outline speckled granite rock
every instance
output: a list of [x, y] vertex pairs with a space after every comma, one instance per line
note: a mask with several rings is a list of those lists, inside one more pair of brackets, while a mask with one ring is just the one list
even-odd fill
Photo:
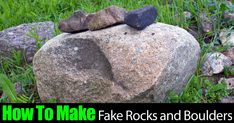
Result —
[[124, 19], [126, 12], [123, 8], [120, 8], [116, 6], [111, 6], [103, 10], [101, 10], [95, 13], [91, 14], [88, 15], [86, 19], [86, 20], [88, 24], [88, 29], [91, 30], [96, 30], [112, 26], [116, 24], [120, 24], [124, 22]]
[[232, 64], [232, 63], [231, 59], [227, 57], [221, 53], [216, 52], [214, 53], [208, 53], [206, 56], [204, 63], [202, 67], [202, 72], [204, 75], [211, 76], [214, 74], [218, 74], [222, 72], [223, 72], [225, 66], [231, 66]]
[[219, 83], [224, 82], [226, 83], [228, 91], [229, 90], [230, 90], [234, 89], [234, 78], [221, 78], [219, 81]]
[[54, 23], [49, 21], [50, 22], [40, 22], [36, 23], [22, 24], [18, 26], [9, 28], [4, 30], [0, 32], [0, 55], [6, 56], [10, 56], [8, 55], [12, 54], [12, 50], [20, 50], [24, 52], [26, 57], [26, 59], [28, 62], [32, 62], [32, 60], [37, 48], [36, 43], [35, 37], [31, 35], [33, 34], [32, 33], [36, 32], [36, 38], [38, 38], [40, 40], [45, 41], [50, 39], [54, 37]]
[[174, 90], [176, 92], [181, 92], [183, 87], [194, 72], [197, 66], [197, 62], [199, 58], [200, 48], [198, 43], [193, 36], [183, 29], [175, 26], [159, 23], [148, 26], [145, 30], [138, 31], [126, 25], [121, 25], [97, 31], [91, 31], [75, 34], [62, 34], [48, 41], [36, 54], [33, 62], [35, 76], [36, 74], [38, 91], [42, 101], [47, 103], [50, 98], [54, 98], [59, 100], [59, 102], [77, 102], [87, 100], [91, 102], [163, 102], [166, 96], [168, 91]]
[[231, 30], [224, 30], [226, 29], [222, 30], [221, 31], [219, 35], [219, 39], [220, 37], [221, 42], [223, 45], [227, 45], [234, 46], [234, 31], [233, 30], [229, 31]]
[[232, 60], [232, 64], [234, 64], [234, 47], [231, 48], [227, 50], [228, 51], [223, 52], [223, 54]]
[[229, 97], [224, 97], [221, 101], [221, 103], [234, 103], [234, 96], [227, 96]]

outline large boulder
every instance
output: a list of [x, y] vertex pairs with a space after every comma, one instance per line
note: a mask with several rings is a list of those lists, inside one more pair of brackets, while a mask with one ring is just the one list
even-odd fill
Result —
[[56, 99], [60, 102], [80, 102], [78, 101], [96, 102], [163, 102], [170, 90], [179, 93], [187, 83], [189, 79], [196, 69], [199, 56], [200, 48], [198, 43], [193, 36], [183, 29], [178, 27], [161, 23], [156, 24], [152, 24], [142, 31], [138, 31], [126, 25], [121, 25], [97, 31], [90, 31], [74, 34], [70, 34], [64, 33], [48, 41], [36, 54], [34, 58], [34, 70], [37, 80], [38, 91], [42, 101], [47, 103], [51, 98]]
[[19, 50], [23, 52], [27, 61], [30, 62], [32, 62], [34, 55], [35, 54], [38, 47], [36, 46], [41, 45], [43, 45], [38, 43], [42, 43], [54, 37], [54, 23], [50, 21], [46, 21], [48, 22], [41, 22], [33, 23], [23, 24], [13, 27], [6, 29], [0, 32], [0, 56], [7, 56], [11, 55], [13, 51], [17, 51]]

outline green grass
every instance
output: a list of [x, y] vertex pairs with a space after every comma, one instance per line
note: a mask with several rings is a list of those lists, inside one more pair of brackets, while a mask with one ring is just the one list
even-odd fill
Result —
[[[109, 6], [112, 5], [117, 5], [126, 9], [129, 10], [135, 9], [147, 5], [153, 5], [157, 7], [159, 16], [158, 17], [158, 21], [170, 24], [176, 25], [187, 28], [191, 23], [197, 23], [195, 22], [191, 22], [186, 20], [182, 13], [187, 10], [191, 12], [197, 20], [200, 20], [196, 18], [200, 12], [206, 12], [209, 16], [215, 15], [219, 16], [222, 12], [221, 7], [221, 0], [217, 0], [217, 1], [216, 4], [209, 5], [212, 3], [209, 1], [216, 1], [216, 0], [202, 0], [198, 0], [194, 2], [194, 0], [174, 0], [171, 5], [167, 4], [169, 0], [137, 0], [139, 1], [131, 0], [73, 0], [17, 0], [0, 0], [0, 13], [1, 11], [0, 20], [0, 30], [9, 27], [23, 23], [39, 21], [43, 21], [50, 20], [56, 22], [67, 17], [72, 14], [76, 10], [83, 10], [87, 12], [94, 12]], [[216, 27], [220, 27], [219, 21], [218, 19]], [[218, 11], [214, 14], [211, 14], [210, 11]], [[209, 6], [211, 7], [206, 7]]]
[[222, 83], [216, 84], [208, 79], [204, 77], [195, 76], [195, 74], [191, 79], [188, 84], [184, 89], [184, 90], [180, 95], [176, 94], [173, 92], [169, 93], [169, 97], [168, 101], [174, 103], [192, 103], [190, 102], [197, 103], [214, 103], [220, 100], [220, 98], [221, 98], [228, 95], [227, 87], [225, 83]]
[[226, 77], [230, 76], [234, 76], [234, 66], [230, 66], [232, 67], [225, 67], [224, 70], [224, 74]]
[[[12, 58], [1, 57], [0, 60], [0, 74], [3, 74], [0, 76], [0, 80], [1, 82], [0, 87], [2, 87], [5, 85], [3, 84], [7, 84], [13, 86], [9, 84], [11, 82], [12, 84], [18, 82], [21, 84], [22, 88], [21, 88], [23, 95], [29, 98], [30, 96], [30, 100], [38, 100], [38, 95], [36, 91], [36, 84], [35, 77], [34, 77], [32, 65], [26, 63], [22, 54], [19, 52], [14, 51], [12, 57]], [[1, 97], [4, 99], [0, 99], [0, 102], [9, 102], [9, 100], [4, 100], [5, 98], [6, 97]], [[9, 90], [4, 90], [4, 87], [3, 89], [5, 93], [10, 93]], [[10, 89], [16, 97], [17, 96], [14, 93], [15, 90], [11, 88], [12, 89]], [[16, 100], [10, 100], [12, 102], [19, 102]], [[7, 79], [3, 76], [3, 75], [7, 75]], [[3, 81], [4, 80], [6, 81]]]
[[[187, 29], [194, 25], [197, 28], [199, 36], [198, 40], [202, 49], [201, 56], [196, 72], [182, 93], [178, 95], [172, 93], [169, 97], [169, 102], [202, 102], [206, 103], [219, 101], [218, 100], [222, 97], [227, 95], [225, 85], [221, 84], [216, 84], [201, 75], [201, 66], [203, 62], [205, 54], [209, 52], [224, 51], [230, 47], [221, 45], [217, 46], [219, 42], [218, 36], [221, 29], [225, 28], [230, 29], [234, 28], [229, 20], [223, 20], [222, 16], [225, 10], [234, 11], [233, 7], [227, 6], [224, 0], [0, 0], [0, 30], [4, 29], [24, 23], [44, 21], [54, 21], [57, 27], [59, 21], [68, 17], [76, 10], [83, 10], [89, 13], [98, 11], [111, 5], [116, 5], [124, 8], [130, 10], [142, 7], [148, 5], [154, 5], [158, 10], [158, 16], [157, 21], [178, 26]], [[13, 83], [20, 82], [25, 96], [30, 97], [31, 100], [39, 101], [36, 89], [36, 81], [33, 74], [32, 65], [26, 63], [23, 55], [15, 51], [12, 58], [0, 58], [0, 74], [7, 75], [8, 79]], [[200, 28], [201, 22], [199, 15], [201, 12], [205, 12], [210, 17], [215, 17], [213, 31], [209, 33], [202, 33]], [[184, 11], [188, 11], [192, 13], [192, 19], [186, 19], [183, 14]], [[233, 75], [233, 70], [225, 69], [225, 75]], [[207, 45], [204, 40], [208, 37], [213, 42]], [[37, 36], [32, 33], [31, 36], [38, 40]], [[2, 97], [0, 101], [4, 102], [6, 97]], [[40, 40], [37, 45], [40, 49]], [[60, 33], [56, 27], [57, 34]]]

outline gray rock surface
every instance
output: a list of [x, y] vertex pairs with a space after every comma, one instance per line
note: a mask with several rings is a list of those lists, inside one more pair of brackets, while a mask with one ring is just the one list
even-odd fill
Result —
[[224, 18], [227, 19], [234, 21], [234, 12], [225, 12], [224, 14]]
[[231, 48], [226, 51], [222, 53], [224, 54], [224, 55], [231, 59], [233, 64], [234, 64], [234, 47]]
[[213, 29], [213, 24], [211, 18], [208, 18], [208, 17], [204, 11], [203, 13], [201, 13], [200, 12], [199, 17], [201, 24], [201, 28], [203, 32], [207, 33], [212, 31]]
[[124, 22], [124, 19], [126, 12], [123, 8], [120, 8], [116, 6], [111, 6], [103, 10], [101, 10], [95, 13], [91, 14], [88, 15], [86, 19], [86, 21], [88, 25], [88, 29], [91, 30], [96, 30], [112, 26], [118, 24], [120, 24]]
[[19, 50], [25, 53], [26, 58], [28, 62], [32, 62], [33, 57], [37, 49], [36, 40], [37, 39], [43, 41], [49, 40], [50, 39], [54, 37], [54, 23], [49, 21], [47, 22], [40, 22], [36, 23], [22, 24], [18, 26], [9, 28], [4, 30], [0, 32], [0, 55], [4, 56], [8, 56], [11, 55], [13, 50]]
[[56, 99], [60, 102], [76, 102], [89, 100], [88, 102], [159, 102], [163, 102], [169, 91], [174, 91], [179, 93], [187, 83], [188, 80], [196, 69], [200, 51], [199, 45], [195, 38], [183, 29], [178, 27], [161, 23], [149, 25], [145, 30], [138, 31], [126, 25], [121, 25], [97, 31], [89, 31], [76, 34], [62, 34], [48, 41], [36, 54], [33, 62], [35, 76], [36, 74], [38, 92], [42, 101], [47, 103], [50, 98]]
[[227, 57], [221, 53], [215, 52], [217, 53], [208, 53], [206, 56], [204, 63], [202, 67], [202, 71], [204, 75], [211, 76], [214, 74], [218, 74], [222, 72], [223, 72], [224, 68], [224, 66], [231, 66], [232, 64], [232, 63], [231, 59]]
[[229, 97], [224, 97], [221, 101], [221, 103], [234, 103], [234, 96], [227, 96]]
[[234, 89], [234, 78], [221, 78], [219, 81], [219, 83], [224, 82], [226, 83], [228, 91], [229, 90], [230, 90]]
[[221, 31], [219, 35], [219, 37], [223, 45], [227, 45], [234, 46], [234, 30], [224, 30], [226, 29], [222, 30]]
[[183, 13], [186, 19], [192, 19], [192, 14], [188, 11], [184, 11]]

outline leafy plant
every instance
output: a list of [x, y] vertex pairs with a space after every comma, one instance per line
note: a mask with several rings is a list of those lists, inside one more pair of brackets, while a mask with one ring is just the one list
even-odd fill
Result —
[[14, 62], [17, 66], [20, 66], [22, 63], [22, 59], [23, 59], [21, 51], [17, 50], [19, 51], [13, 50], [12, 53], [12, 58]]
[[40, 38], [37, 34], [35, 30], [37, 29], [31, 29], [31, 30], [28, 35], [30, 37], [35, 39], [36, 41], [37, 50], [38, 49], [40, 49], [44, 43], [44, 41], [42, 40], [40, 40]]
[[4, 93], [8, 96], [11, 101], [11, 102], [15, 103], [13, 102], [17, 102], [17, 96], [16, 91], [14, 87], [13, 83], [11, 83], [11, 82], [6, 75], [2, 74], [0, 74], [0, 84], [2, 88]]
[[228, 95], [227, 89], [225, 84], [223, 83], [216, 84], [203, 77], [193, 76], [181, 94], [179, 94], [179, 95], [174, 92], [173, 91], [169, 93], [168, 100], [169, 102], [174, 103], [214, 103], [218, 101], [223, 97], [224, 97]]
[[48, 102], [51, 103], [57, 103], [59, 101], [55, 98], [50, 98]]
[[230, 66], [230, 67], [225, 66], [224, 69], [224, 74], [226, 77], [233, 76], [234, 76], [234, 66]]
[[223, 97], [227, 96], [228, 94], [227, 89], [227, 85], [225, 83], [221, 83], [219, 84], [213, 85], [215, 84], [208, 86], [208, 87], [205, 97], [208, 103], [213, 103], [218, 101]]
[[29, 98], [27, 96], [23, 95], [17, 96], [16, 89], [15, 91], [14, 85], [6, 75], [2, 74], [0, 74], [0, 84], [3, 90], [3, 91], [10, 100], [10, 102], [15, 103], [25, 103], [29, 102]]

